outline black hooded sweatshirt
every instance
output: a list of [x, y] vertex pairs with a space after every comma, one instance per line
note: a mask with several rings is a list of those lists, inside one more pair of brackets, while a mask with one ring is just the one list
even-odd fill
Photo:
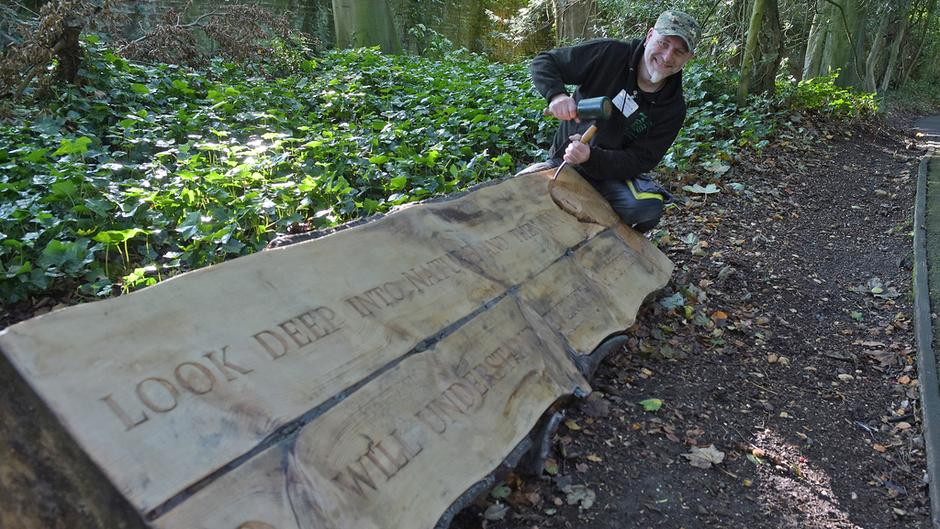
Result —
[[[685, 118], [686, 107], [682, 91], [682, 71], [667, 78], [659, 91], [651, 94], [640, 91], [636, 79], [639, 65], [645, 49], [643, 39], [634, 39], [631, 43], [607, 39], [598, 39], [570, 47], [558, 48], [538, 54], [531, 63], [530, 70], [535, 87], [548, 102], [556, 94], [567, 93], [566, 84], [579, 85], [573, 97], [577, 101], [586, 98], [607, 96], [613, 99], [623, 90], [636, 101], [638, 109], [626, 118], [619, 108], [614, 109], [611, 119], [597, 121], [598, 130], [592, 141], [590, 158], [578, 168], [586, 178], [600, 180], [618, 180], [631, 179], [654, 168], [661, 160], [677, 136]], [[572, 134], [585, 132], [591, 123], [583, 121], [579, 124], [572, 120], [561, 122], [549, 153], [550, 158], [561, 160]]]

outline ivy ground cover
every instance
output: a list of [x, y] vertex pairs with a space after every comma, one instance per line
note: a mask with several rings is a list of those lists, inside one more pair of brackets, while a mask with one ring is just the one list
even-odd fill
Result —
[[153, 283], [170, 275], [262, 249], [277, 233], [335, 224], [388, 209], [392, 206], [459, 190], [484, 180], [509, 176], [518, 168], [540, 158], [553, 124], [541, 116], [543, 102], [530, 88], [525, 65], [498, 65], [469, 54], [452, 54], [434, 61], [413, 56], [387, 56], [370, 49], [330, 52], [315, 57], [284, 53], [263, 67], [242, 67], [217, 61], [204, 70], [132, 64], [92, 41], [87, 44], [83, 86], [56, 91], [51, 102], [13, 107], [14, 117], [0, 125], [0, 297], [13, 303], [43, 291], [76, 291], [87, 296], [104, 296]]

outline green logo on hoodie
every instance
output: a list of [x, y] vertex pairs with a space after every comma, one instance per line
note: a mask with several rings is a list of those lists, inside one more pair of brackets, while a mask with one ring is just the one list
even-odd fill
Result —
[[629, 126], [629, 127], [626, 133], [628, 140], [632, 141], [644, 134], [650, 129], [650, 121], [648, 116], [643, 112], [637, 112], [636, 116]]

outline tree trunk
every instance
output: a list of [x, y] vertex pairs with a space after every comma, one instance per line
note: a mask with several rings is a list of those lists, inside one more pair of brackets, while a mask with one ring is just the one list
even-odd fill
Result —
[[593, 36], [593, 23], [597, 13], [596, 0], [553, 0], [556, 32], [556, 45], [563, 45], [570, 44]]
[[862, 69], [863, 65], [862, 61], [864, 42], [864, 0], [822, 0], [810, 34], [804, 65], [804, 79], [820, 76], [839, 70], [838, 83], [843, 86], [860, 86], [863, 78]]
[[894, 14], [894, 9], [890, 3], [883, 6], [879, 23], [878, 29], [872, 42], [870, 51], [866, 60], [865, 71], [865, 75], [863, 87], [866, 91], [873, 92], [877, 90], [877, 82], [876, 78], [879, 72], [879, 67], [882, 61], [883, 54], [883, 50]]
[[822, 64], [822, 73], [828, 73], [839, 69], [840, 73], [837, 79], [837, 83], [842, 86], [860, 86], [859, 71], [856, 59], [857, 43], [860, 36], [858, 30], [860, 15], [860, 0], [830, 0], [833, 4], [832, 15], [830, 22], [832, 29]]
[[897, 67], [898, 60], [902, 44], [906, 36], [906, 32], [908, 24], [906, 16], [899, 18], [898, 31], [892, 44], [891, 52], [880, 87], [880, 93], [885, 93], [889, 89], [894, 71]]
[[934, 16], [934, 11], [938, 0], [930, 0], [926, 12], [924, 19], [924, 24], [919, 37], [915, 44], [917, 48], [908, 64], [902, 69], [903, 73], [900, 85], [906, 84], [915, 66], [918, 62], [922, 51], [924, 47], [926, 34]]
[[776, 75], [782, 56], [782, 39], [777, 0], [754, 0], [741, 69], [741, 80], [738, 87], [737, 96], [738, 104], [743, 105], [749, 93], [773, 93]]
[[832, 6], [823, 0], [822, 4], [817, 6], [818, 8], [814, 16], [807, 42], [806, 53], [805, 51], [802, 79], [810, 79], [822, 75], [822, 63], [824, 51], [829, 37], [830, 27], [829, 20]]
[[62, 25], [63, 29], [61, 34], [53, 49], [58, 61], [56, 68], [56, 76], [59, 80], [73, 85], [78, 77], [78, 72], [81, 64], [82, 52], [79, 39], [83, 25], [82, 20], [76, 16], [68, 16]]
[[394, 19], [395, 12], [386, 0], [332, 0], [337, 48], [343, 48], [379, 45], [384, 52], [391, 53], [399, 53], [403, 49], [395, 28]]
[[909, 24], [908, 17], [911, 7], [911, 0], [903, 0], [897, 14], [894, 39], [891, 43], [891, 55], [888, 60], [888, 64], [885, 68], [884, 76], [881, 80], [881, 86], [880, 93], [886, 93], [891, 86], [891, 79], [894, 75], [894, 71], [898, 68], [898, 61], [901, 54], [901, 48], [906, 37]]

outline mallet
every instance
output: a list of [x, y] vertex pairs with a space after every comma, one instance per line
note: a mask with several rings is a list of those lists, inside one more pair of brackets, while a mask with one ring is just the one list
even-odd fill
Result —
[[[577, 115], [579, 119], [588, 120], [608, 119], [612, 113], [613, 105], [611, 99], [605, 96], [588, 98], [577, 101]], [[596, 123], [592, 123], [579, 140], [581, 144], [587, 144], [597, 131]], [[554, 174], [552, 180], [554, 181], [567, 162], [563, 161]]]

